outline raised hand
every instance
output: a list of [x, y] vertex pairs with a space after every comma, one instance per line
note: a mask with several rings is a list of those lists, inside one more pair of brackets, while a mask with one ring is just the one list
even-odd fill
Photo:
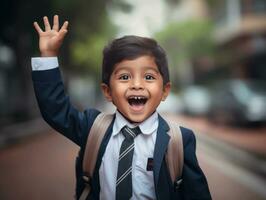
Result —
[[41, 56], [45, 57], [52, 56], [57, 56], [58, 54], [59, 49], [67, 32], [68, 22], [69, 21], [65, 21], [61, 28], [59, 30], [59, 19], [58, 15], [55, 15], [53, 19], [53, 25], [52, 30], [48, 19], [45, 15], [43, 18], [45, 28], [44, 32], [40, 27], [37, 22], [34, 22], [34, 26], [39, 35], [39, 47], [41, 55]]

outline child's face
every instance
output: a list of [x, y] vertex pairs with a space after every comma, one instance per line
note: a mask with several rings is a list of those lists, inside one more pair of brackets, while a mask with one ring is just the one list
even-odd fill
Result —
[[117, 64], [115, 66], [110, 78], [110, 85], [102, 84], [102, 89], [107, 100], [112, 101], [117, 108], [129, 121], [137, 123], [143, 122], [146, 119], [154, 112], [162, 100], [165, 100], [170, 90], [170, 83], [163, 85], [163, 78], [159, 71], [153, 56], [142, 56], [132, 60], [124, 60]]

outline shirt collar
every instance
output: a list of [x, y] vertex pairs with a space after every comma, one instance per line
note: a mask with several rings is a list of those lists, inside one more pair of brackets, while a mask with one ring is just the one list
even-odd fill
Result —
[[[158, 114], [156, 110], [151, 116], [141, 123], [137, 125], [139, 126], [142, 133], [146, 135], [149, 135], [153, 133], [158, 127]], [[135, 127], [136, 125], [129, 122], [125, 119], [121, 113], [116, 110], [115, 116], [116, 114], [116, 116], [113, 127], [113, 136], [118, 135], [116, 134], [120, 133], [121, 129], [126, 125], [131, 128]]]

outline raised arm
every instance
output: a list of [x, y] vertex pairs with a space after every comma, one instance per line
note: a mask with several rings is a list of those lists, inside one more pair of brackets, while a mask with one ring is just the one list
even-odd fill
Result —
[[71, 103], [69, 98], [65, 93], [64, 87], [56, 56], [57, 56], [60, 47], [67, 32], [68, 22], [65, 22], [59, 30], [59, 23], [58, 16], [55, 14], [54, 19], [53, 27], [51, 27], [47, 17], [43, 18], [45, 28], [45, 32], [41, 29], [37, 22], [34, 22], [34, 26], [39, 35], [39, 46], [42, 57], [32, 58], [32, 69], [33, 67], [32, 75], [34, 90], [41, 114], [46, 122], [56, 130], [77, 144], [81, 146], [93, 121], [98, 112], [94, 110], [90, 109], [83, 112], [78, 111]]
[[48, 18], [45, 16], [43, 19], [45, 30], [44, 32], [40, 27], [37, 22], [34, 22], [34, 26], [39, 35], [39, 49], [42, 57], [50, 57], [57, 56], [61, 45], [66, 34], [67, 33], [68, 21], [65, 21], [60, 29], [59, 28], [59, 19], [58, 15], [55, 15], [53, 19], [53, 27], [51, 28]]

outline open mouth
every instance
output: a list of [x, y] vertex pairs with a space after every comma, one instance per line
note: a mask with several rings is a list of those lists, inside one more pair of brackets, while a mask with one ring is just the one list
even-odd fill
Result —
[[140, 106], [144, 106], [148, 99], [146, 98], [148, 97], [140, 96], [129, 96], [128, 98], [128, 102], [131, 106], [135, 106], [139, 107]]

